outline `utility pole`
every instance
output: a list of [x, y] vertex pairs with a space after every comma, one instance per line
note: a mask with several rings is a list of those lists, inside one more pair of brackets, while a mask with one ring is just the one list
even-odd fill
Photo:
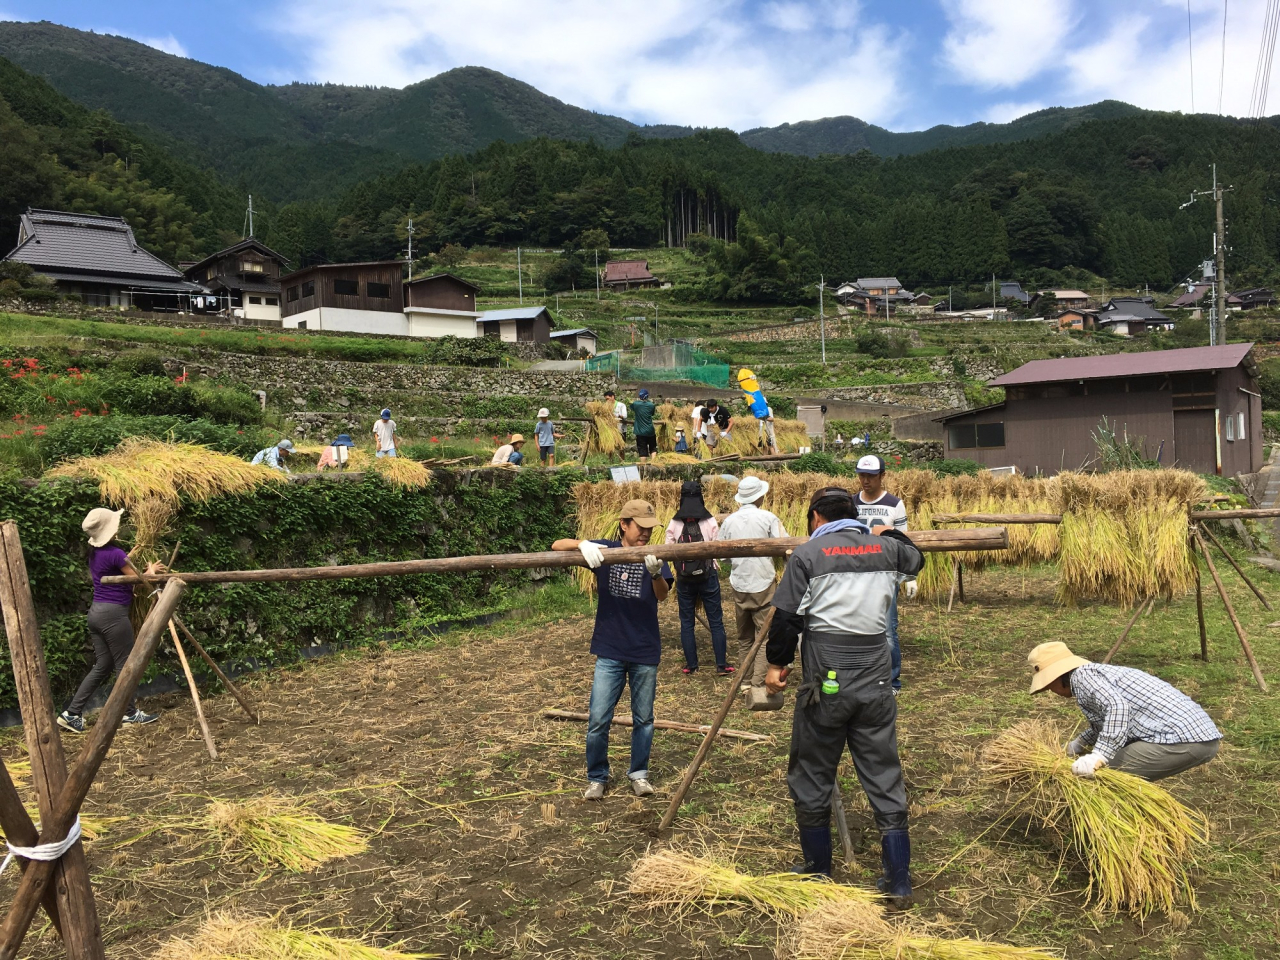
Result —
[[[1227, 301], [1225, 259], [1225, 222], [1223, 206], [1224, 193], [1233, 188], [1220, 186], [1217, 180], [1216, 163], [1212, 165], [1212, 186], [1210, 191], [1193, 191], [1189, 200], [1180, 206], [1179, 211], [1193, 204], [1200, 196], [1211, 195], [1215, 203], [1215, 220], [1212, 298], [1213, 303], [1209, 325], [1210, 345], [1226, 344], [1226, 315]], [[1205, 279], [1209, 279], [1206, 261]]]
[[995, 274], [993, 272], [992, 279], [992, 320], [995, 321], [996, 299], [996, 289], [997, 291]]
[[[249, 237], [254, 237], [253, 209], [252, 204], [252, 196], [249, 194], [248, 201], [248, 233]], [[1218, 219], [1222, 219], [1220, 215]]]
[[820, 298], [820, 327], [822, 364], [826, 366], [825, 341], [824, 289], [825, 282], [824, 275], [820, 274], [819, 292]]
[[412, 239], [414, 231], [413, 218], [409, 218], [407, 223], [408, 247], [408, 279], [412, 280], [413, 257], [412, 246]]
[[598, 250], [594, 250], [595, 266], [595, 272], [596, 286], [597, 300], [600, 300], [600, 279], [598, 259]]
[[522, 306], [523, 302], [521, 249], [518, 245], [517, 252], [517, 265], [518, 281], [519, 301]]
[[948, 292], [948, 313], [953, 312], [952, 293], [953, 288], [952, 285], [949, 285]]

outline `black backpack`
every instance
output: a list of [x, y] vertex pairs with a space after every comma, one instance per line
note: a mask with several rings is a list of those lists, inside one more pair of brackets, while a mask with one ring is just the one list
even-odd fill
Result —
[[[701, 576], [706, 574], [708, 570], [708, 560], [688, 560], [686, 561], [677, 561], [675, 565], [679, 576]], [[705, 542], [700, 527], [700, 522], [696, 520], [685, 520], [683, 531], [678, 538], [677, 543], [686, 543]]]

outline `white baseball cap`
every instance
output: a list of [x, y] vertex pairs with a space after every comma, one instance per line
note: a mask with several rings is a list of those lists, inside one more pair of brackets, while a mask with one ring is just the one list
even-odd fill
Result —
[[885, 472], [886, 467], [884, 461], [877, 455], [869, 454], [862, 457], [857, 461], [856, 468], [856, 473], [863, 474], [879, 474]]

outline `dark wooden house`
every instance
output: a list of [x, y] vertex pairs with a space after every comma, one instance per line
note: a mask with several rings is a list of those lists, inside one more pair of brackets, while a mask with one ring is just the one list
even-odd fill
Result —
[[251, 237], [184, 268], [183, 273], [189, 279], [206, 287], [213, 296], [215, 308], [252, 321], [278, 322], [281, 318], [281, 294], [280, 279], [289, 261], [255, 238]]
[[343, 331], [378, 334], [408, 335], [408, 324], [404, 310], [403, 261], [393, 261], [317, 265], [301, 269], [281, 278], [280, 282], [283, 292], [282, 319], [284, 328]]
[[605, 265], [602, 282], [608, 288], [625, 290], [634, 288], [655, 287], [659, 285], [659, 281], [649, 270], [646, 259], [608, 261]]
[[946, 459], [971, 458], [989, 467], [1014, 466], [1026, 473], [1052, 475], [1064, 470], [1090, 469], [1097, 456], [1094, 432], [1105, 416], [1110, 427], [1141, 447], [1143, 456], [1167, 466], [1227, 476], [1258, 471], [1262, 465], [1262, 415], [1257, 368], [1248, 343], [1219, 346], [1033, 361], [989, 382], [1005, 389], [1005, 402], [939, 418], [945, 429], [944, 448]]
[[499, 338], [504, 342], [534, 342], [545, 343], [549, 341], [555, 325], [550, 313], [545, 306], [529, 306], [513, 308], [484, 311], [479, 320], [484, 336]]

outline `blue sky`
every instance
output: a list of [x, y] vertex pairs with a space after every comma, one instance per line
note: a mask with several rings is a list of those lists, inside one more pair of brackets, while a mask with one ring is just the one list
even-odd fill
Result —
[[[515, 77], [567, 102], [641, 122], [745, 128], [847, 114], [896, 130], [921, 129], [937, 123], [1001, 122], [1046, 106], [1070, 106], [1112, 98], [1155, 109], [1214, 112], [1248, 115], [1266, 0], [1190, 0], [1190, 31], [1187, 0], [806, 0], [614, 0], [225, 0], [206, 2], [0, 0], [0, 19], [46, 19], [77, 28], [127, 35], [161, 49], [232, 69], [258, 82], [319, 81], [402, 87], [456, 66], [479, 64]], [[1267, 111], [1280, 112], [1280, 93]]]

